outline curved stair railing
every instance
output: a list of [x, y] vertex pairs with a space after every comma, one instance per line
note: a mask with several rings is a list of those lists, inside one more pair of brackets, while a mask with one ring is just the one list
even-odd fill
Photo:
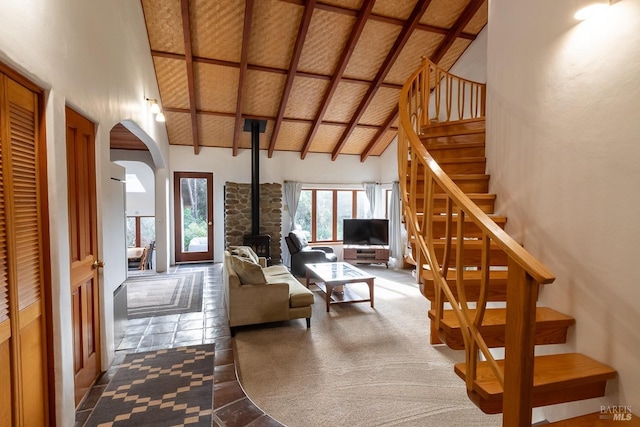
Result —
[[[419, 136], [431, 127], [445, 122], [466, 121], [485, 118], [486, 85], [455, 77], [425, 58], [418, 70], [414, 72], [402, 89], [399, 102], [398, 160], [403, 207], [408, 233], [411, 237], [419, 275], [423, 267], [431, 270], [436, 293], [435, 320], [437, 328], [442, 318], [445, 302], [450, 304], [461, 326], [465, 348], [466, 386], [470, 398], [474, 400], [474, 382], [478, 381], [477, 369], [481, 353], [503, 388], [503, 426], [531, 425], [535, 321], [536, 303], [539, 285], [553, 282], [555, 278], [551, 272], [502, 229], [469, 198], [443, 170], [426, 149]], [[501, 250], [508, 259], [506, 311], [507, 321], [504, 364], [497, 363], [480, 331], [487, 305], [492, 255]], [[473, 238], [481, 247], [481, 264], [465, 268], [465, 245], [472, 244], [464, 232], [471, 222], [480, 229], [481, 238]], [[475, 304], [465, 296], [464, 275], [469, 269], [480, 270], [480, 296]], [[432, 233], [435, 199], [440, 204], [445, 197], [445, 238], [436, 238]], [[436, 252], [436, 243], [445, 249]]]

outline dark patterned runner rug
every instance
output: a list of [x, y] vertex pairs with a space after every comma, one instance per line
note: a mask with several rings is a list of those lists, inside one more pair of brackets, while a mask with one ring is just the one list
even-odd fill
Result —
[[202, 311], [202, 306], [204, 271], [192, 272], [194, 273], [161, 274], [146, 276], [131, 277], [126, 280], [127, 288], [128, 319], [136, 318], [196, 312]]
[[139, 353], [130, 354], [125, 357], [116, 374], [103, 393], [84, 427], [131, 426], [212, 426], [214, 371], [214, 343]]

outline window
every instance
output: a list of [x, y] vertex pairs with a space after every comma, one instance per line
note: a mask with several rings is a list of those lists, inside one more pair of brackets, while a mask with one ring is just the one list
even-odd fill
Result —
[[155, 241], [155, 217], [150, 217], [134, 216], [126, 218], [126, 229], [127, 227], [126, 239], [127, 247], [139, 247], [148, 246], [153, 241]]
[[343, 218], [371, 218], [369, 203], [364, 190], [313, 189], [302, 189], [295, 220], [301, 228], [308, 240], [312, 242], [319, 241], [340, 241], [343, 237]]

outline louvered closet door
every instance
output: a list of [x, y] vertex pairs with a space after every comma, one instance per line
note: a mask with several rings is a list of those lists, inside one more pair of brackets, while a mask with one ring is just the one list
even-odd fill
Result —
[[0, 160], [1, 164], [0, 187], [0, 425], [40, 426], [48, 424], [47, 363], [44, 292], [43, 255], [43, 229], [41, 200], [46, 197], [46, 193], [40, 194], [43, 188], [39, 171], [38, 98], [32, 91], [4, 75], [0, 74], [0, 133], [1, 143]]

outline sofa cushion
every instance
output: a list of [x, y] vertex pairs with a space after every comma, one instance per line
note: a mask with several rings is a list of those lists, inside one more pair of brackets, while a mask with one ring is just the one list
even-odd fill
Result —
[[299, 307], [303, 307], [311, 305], [314, 303], [314, 294], [308, 289], [301, 284], [298, 286], [291, 286], [291, 283], [289, 288], [290, 294], [290, 305], [292, 308]]
[[290, 273], [288, 268], [283, 265], [273, 265], [271, 266], [265, 267], [264, 266], [263, 271], [266, 277], [272, 276], [276, 276], [289, 275]]
[[239, 278], [241, 284], [263, 284], [267, 282], [261, 266], [248, 259], [237, 255], [231, 255], [231, 266]]
[[250, 260], [256, 264], [259, 264], [259, 260], [257, 255], [250, 246], [236, 246], [231, 248], [230, 253]]
[[304, 248], [308, 246], [308, 242], [302, 230], [292, 230], [289, 234], [289, 238], [290, 238], [293, 244], [298, 250], [302, 250]]
[[269, 283], [287, 283], [289, 287], [289, 304], [291, 308], [302, 307], [308, 306], [314, 303], [314, 294], [291, 274], [286, 267], [280, 265], [268, 267], [263, 269], [268, 284]]

